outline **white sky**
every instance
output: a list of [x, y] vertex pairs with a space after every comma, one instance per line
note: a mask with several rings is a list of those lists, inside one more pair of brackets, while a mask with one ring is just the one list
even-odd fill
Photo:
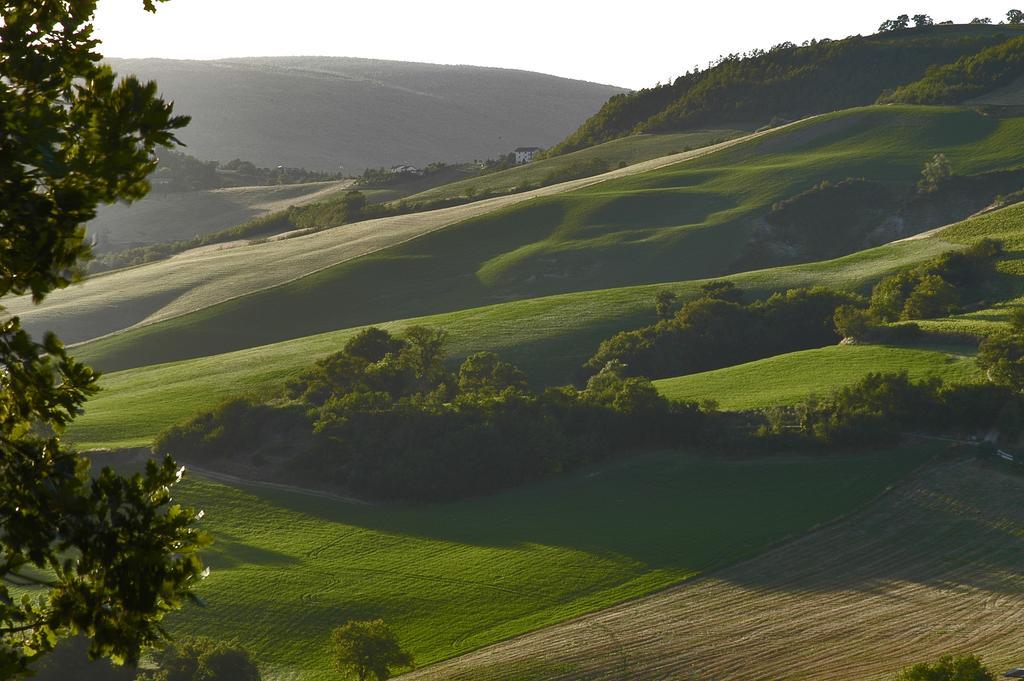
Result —
[[931, 0], [838, 2], [834, 0], [704, 1], [517, 0], [509, 3], [486, 0], [229, 0], [175, 0], [159, 5], [155, 16], [142, 10], [142, 0], [100, 0], [95, 24], [105, 56], [204, 59], [249, 56], [323, 55], [516, 68], [634, 88], [666, 82], [698, 64], [702, 65], [721, 54], [768, 47], [778, 42], [873, 33], [881, 21], [901, 13], [928, 13], [937, 21], [951, 19], [960, 23], [981, 15], [1000, 21], [1009, 7], [1024, 7], [1024, 0]]

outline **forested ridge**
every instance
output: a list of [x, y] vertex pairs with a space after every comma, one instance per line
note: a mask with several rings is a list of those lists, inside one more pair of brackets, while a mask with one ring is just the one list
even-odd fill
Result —
[[872, 104], [895, 89], [922, 79], [931, 68], [953, 63], [1002, 44], [1022, 33], [1017, 25], [929, 26], [886, 31], [872, 36], [854, 36], [840, 40], [812, 40], [799, 46], [788, 41], [766, 49], [724, 56], [704, 70], [695, 69], [666, 84], [614, 96], [579, 129], [551, 150], [552, 154], [566, 153], [631, 134], [679, 131], [710, 125], [742, 125], [757, 127], [840, 109]]

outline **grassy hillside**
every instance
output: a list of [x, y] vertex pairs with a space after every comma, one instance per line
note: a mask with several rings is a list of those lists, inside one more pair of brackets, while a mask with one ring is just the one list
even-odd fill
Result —
[[[269, 394], [279, 389], [283, 381], [320, 358], [338, 350], [357, 329], [344, 329], [224, 354], [202, 356], [204, 349], [220, 343], [218, 338], [191, 337], [184, 318], [78, 347], [76, 355], [108, 371], [144, 363], [155, 344], [173, 341], [177, 352], [195, 352], [195, 359], [118, 371], [102, 377], [103, 392], [90, 400], [86, 414], [75, 421], [68, 435], [83, 447], [145, 446], [163, 429], [238, 393]], [[593, 291], [526, 300], [389, 323], [384, 326], [396, 331], [416, 323], [445, 328], [451, 334], [453, 355], [460, 357], [477, 350], [492, 350], [525, 369], [534, 386], [571, 382], [579, 366], [595, 351], [600, 341], [623, 329], [636, 328], [654, 321], [654, 292], [666, 287], [685, 299], [695, 296], [701, 281], [668, 284]], [[830, 261], [750, 272], [727, 277], [751, 296], [762, 296], [771, 291], [818, 284], [863, 291], [888, 273], [925, 261], [944, 251], [986, 237], [1002, 238], [1010, 251], [998, 266], [1006, 273], [1008, 301], [996, 301], [992, 307], [954, 318], [920, 322], [924, 328], [956, 332], [986, 331], [1006, 323], [1008, 307], [1024, 290], [1024, 271], [1020, 271], [1019, 252], [1024, 249], [1024, 203], [974, 218], [926, 238], [895, 243]], [[859, 378], [858, 370], [896, 369], [905, 364], [919, 376], [933, 370], [951, 380], [969, 379], [974, 370], [969, 360], [947, 362], [946, 351], [854, 346], [810, 351], [669, 381], [662, 384], [668, 394], [680, 397], [718, 400], [724, 408], [745, 408], [763, 405], [760, 400], [744, 395], [749, 377], [775, 385], [774, 398], [787, 400]], [[828, 362], [841, 355], [845, 362]]]
[[364, 221], [302, 237], [229, 248], [195, 249], [171, 259], [90, 278], [80, 285], [52, 294], [43, 306], [35, 306], [27, 296], [7, 301], [6, 308], [21, 316], [27, 327], [37, 332], [52, 329], [68, 342], [77, 342], [139, 324], [167, 319], [295, 280], [370, 253], [375, 253], [432, 231], [532, 199], [546, 197], [602, 181], [642, 173], [711, 153], [739, 142], [731, 141], [707, 148], [646, 161], [593, 178], [585, 178], [527, 192], [434, 211]]
[[97, 254], [156, 243], [190, 239], [195, 236], [214, 233], [240, 224], [254, 218], [284, 209], [291, 205], [305, 205], [322, 199], [344, 189], [351, 181], [339, 181], [289, 185], [246, 187], [175, 193], [154, 193], [134, 204], [121, 203], [101, 206], [95, 219], [87, 225], [88, 234], [99, 239]]
[[368, 167], [493, 158], [518, 146], [549, 146], [566, 135], [621, 88], [514, 70], [330, 57], [270, 57], [205, 61], [142, 59], [110, 59], [115, 71], [157, 81], [164, 96], [175, 101], [176, 111], [192, 115], [192, 124], [179, 135], [193, 155], [204, 159], [226, 161], [241, 157], [263, 167], [287, 166], [355, 174]]
[[[240, 393], [264, 395], [278, 391], [284, 380], [308, 367], [313, 361], [337, 351], [358, 329], [349, 328], [243, 350], [109, 373], [101, 379], [102, 393], [90, 399], [86, 413], [74, 422], [68, 435], [83, 448], [145, 446], [164, 428]], [[395, 332], [417, 323], [446, 329], [451, 337], [451, 351], [457, 358], [478, 350], [493, 350], [522, 368], [536, 386], [571, 382], [578, 368], [595, 351], [600, 341], [623, 329], [632, 328], [654, 321], [654, 294], [666, 287], [685, 299], [695, 296], [702, 281], [633, 287], [538, 298], [383, 324]], [[764, 296], [770, 291], [819, 284], [840, 288], [862, 290], [889, 273], [956, 247], [936, 237], [874, 249], [832, 261], [732, 275], [729, 279], [753, 296]], [[154, 345], [177, 334], [174, 349], [200, 353], [217, 339], [202, 338], [192, 347], [181, 345], [190, 338], [187, 326], [176, 327], [183, 319], [108, 338], [77, 348], [76, 356], [105, 370], [118, 369], [120, 363], [144, 362]]]
[[733, 138], [743, 134], [739, 129], [712, 129], [682, 133], [634, 136], [627, 139], [616, 140], [590, 148], [536, 161], [479, 177], [465, 179], [415, 194], [409, 197], [409, 202], [434, 200], [471, 194], [500, 193], [542, 182], [547, 178], [571, 171], [574, 166], [596, 161], [605, 161], [609, 168], [617, 168], [621, 162], [627, 165], [707, 146], [715, 142]]
[[924, 449], [828, 459], [716, 460], [669, 453], [640, 456], [589, 472], [483, 499], [425, 508], [373, 508], [281, 491], [232, 488], [193, 477], [181, 489], [182, 500], [207, 511], [203, 524], [218, 542], [207, 556], [213, 572], [199, 590], [208, 607], [189, 609], [167, 621], [172, 630], [239, 640], [272, 672], [300, 681], [333, 678], [324, 649], [330, 629], [348, 618], [385, 617], [422, 665], [646, 593], [756, 553], [772, 543], [803, 532], [863, 504], [923, 461], [931, 451]]
[[522, 637], [410, 675], [415, 680], [486, 681], [509, 679], [595, 681], [627, 678], [642, 681], [670, 678], [734, 678], [756, 660], [758, 678], [783, 679], [849, 678], [875, 681], [890, 680], [900, 668], [954, 651], [978, 653], [997, 672], [1017, 665], [1024, 638], [1016, 621], [1024, 606], [1024, 586], [1019, 567], [1024, 559], [1024, 515], [1019, 499], [1024, 490], [1024, 480], [968, 461], [936, 467], [852, 517], [693, 583]]
[[788, 42], [744, 55], [731, 55], [707, 70], [689, 73], [667, 84], [613, 97], [603, 108], [554, 149], [555, 153], [568, 152], [637, 132], [681, 131], [705, 126], [739, 123], [756, 127], [777, 119], [794, 120], [808, 115], [874, 103], [885, 91], [921, 79], [931, 65], [944, 65], [1021, 34], [1020, 26], [935, 26], [832, 41], [825, 40], [800, 47]]
[[893, 372], [908, 370], [914, 381], [929, 377], [938, 377], [949, 383], [968, 383], [985, 381], [973, 358], [974, 349], [969, 347], [940, 350], [871, 345], [839, 345], [782, 355], [723, 369], [656, 381], [657, 389], [667, 397], [683, 400], [714, 400], [724, 410], [746, 410], [793, 404], [815, 393], [822, 395], [833, 389], [853, 384], [871, 372]]
[[[643, 164], [612, 173], [599, 183], [583, 180], [570, 193], [551, 187], [527, 194], [392, 220], [389, 234], [376, 234], [383, 224], [373, 220], [289, 242], [231, 250], [187, 263], [173, 261], [94, 279], [38, 308], [14, 300], [11, 306], [35, 329], [53, 327], [70, 339], [83, 339], [139, 321], [153, 322], [239, 295], [234, 299], [155, 326], [136, 330], [113, 342], [128, 355], [106, 366], [123, 367], [233, 350], [345, 327], [565, 292], [716, 276], [728, 272], [740, 246], [772, 203], [827, 179], [863, 176], [886, 182], [915, 182], [924, 159], [945, 152], [959, 174], [1022, 165], [1024, 152], [1014, 141], [1024, 130], [1024, 118], [995, 118], [960, 109], [876, 107], [820, 117], [780, 130], [678, 164], [642, 172]], [[401, 244], [374, 251], [372, 256], [331, 263], [370, 252], [368, 241], [382, 246], [447, 225], [458, 214], [468, 219]], [[316, 274], [248, 295], [262, 284], [268, 285], [321, 268]], [[137, 304], [142, 312], [129, 318]], [[127, 302], [123, 291], [135, 293]]]

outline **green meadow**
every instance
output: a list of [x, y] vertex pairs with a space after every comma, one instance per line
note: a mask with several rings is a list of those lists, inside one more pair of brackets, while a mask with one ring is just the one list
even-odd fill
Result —
[[793, 404], [813, 394], [824, 395], [831, 390], [851, 385], [872, 372], [897, 372], [906, 369], [913, 380], [935, 377], [952, 384], [983, 382], [984, 376], [976, 366], [971, 347], [942, 350], [875, 345], [838, 345], [776, 356], [732, 367], [656, 381], [655, 385], [662, 394], [669, 398], [690, 401], [714, 400], [723, 410], [738, 411]]
[[167, 621], [172, 630], [235, 639], [258, 656], [271, 678], [332, 679], [325, 648], [330, 628], [350, 618], [386, 618], [420, 666], [660, 589], [748, 556], [863, 505], [930, 457], [930, 447], [862, 455], [750, 460], [713, 458], [668, 452], [646, 454], [490, 497], [436, 506], [410, 508], [362, 506], [291, 492], [222, 485], [193, 476], [181, 487], [181, 501], [206, 510], [205, 525], [217, 542], [207, 556], [213, 572], [200, 589], [206, 608], [191, 607]]
[[[40, 324], [47, 319], [69, 327], [98, 324], [89, 311], [101, 303], [110, 315], [123, 317], [139, 306], [135, 321], [143, 324], [106, 344], [105, 368], [121, 368], [215, 354], [338, 329], [548, 295], [718, 276], [725, 273], [756, 219], [774, 203], [824, 180], [860, 176], [900, 183], [914, 183], [924, 161], [939, 151], [947, 154], [959, 174], [1014, 167], [1024, 163], [1024, 152], [1015, 141], [1024, 131], [1024, 118], [994, 118], [973, 111], [938, 107], [871, 107], [818, 117], [663, 168], [614, 177], [569, 191], [555, 191], [506, 205], [498, 200], [474, 216], [452, 225], [429, 214], [409, 216], [403, 244], [366, 222], [288, 241], [204, 255], [189, 263], [172, 261], [96, 279], [39, 310], [15, 310]], [[107, 304], [126, 289], [132, 293], [115, 309]], [[344, 241], [345, 233], [376, 241], [378, 249], [362, 239]], [[195, 289], [187, 277], [203, 279]]]
[[478, 177], [464, 179], [420, 192], [408, 197], [409, 202], [426, 201], [492, 192], [499, 193], [541, 182], [551, 174], [565, 172], [574, 165], [597, 159], [607, 162], [609, 168], [615, 168], [621, 163], [628, 165], [675, 154], [739, 136], [743, 131], [731, 129], [717, 129], [652, 135], [646, 134], [613, 141], [567, 154], [547, 158]]
[[[82, 448], [111, 448], [147, 445], [163, 429], [239, 393], [266, 397], [279, 391], [284, 381], [302, 371], [316, 360], [339, 350], [358, 328], [321, 333], [247, 349], [167, 363], [111, 371], [100, 379], [102, 391], [90, 400], [85, 414], [73, 423], [67, 435]], [[697, 295], [701, 281], [557, 295], [381, 324], [393, 332], [416, 324], [444, 328], [450, 335], [450, 351], [456, 359], [481, 350], [493, 350], [522, 368], [535, 386], [571, 383], [578, 369], [596, 349], [601, 340], [621, 330], [651, 323], [654, 319], [654, 295], [659, 290], [667, 287], [686, 299]], [[916, 241], [892, 244], [831, 261], [744, 273], [727, 277], [754, 297], [777, 290], [819, 284], [861, 291], [889, 273], [955, 247], [937, 236]], [[176, 350], [197, 354], [218, 342], [216, 338], [193, 336], [184, 321], [174, 320], [168, 324], [121, 334], [76, 348], [76, 356], [104, 370], [118, 369], [118, 362], [143, 363], [133, 352], [144, 341], [162, 343], [170, 329], [177, 329]]]

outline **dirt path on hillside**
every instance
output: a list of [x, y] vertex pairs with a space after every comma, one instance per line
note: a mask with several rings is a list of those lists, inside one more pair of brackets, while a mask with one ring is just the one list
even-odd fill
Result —
[[53, 330], [67, 343], [78, 343], [127, 329], [157, 323], [301, 279], [346, 262], [396, 246], [460, 222], [541, 197], [550, 196], [700, 158], [779, 131], [785, 127], [748, 135], [704, 148], [649, 160], [593, 177], [435, 211], [364, 221], [290, 239], [211, 250], [188, 251], [174, 258], [89, 278], [83, 283], [51, 294], [43, 305], [35, 307], [27, 297], [13, 298], [7, 305], [8, 313], [20, 316], [30, 331]]
[[1018, 663], [1024, 643], [1024, 529], [1024, 478], [1004, 474], [972, 461], [937, 466], [853, 516], [704, 579], [498, 644], [402, 677], [410, 681], [432, 679], [475, 681], [506, 679], [515, 673], [531, 679], [601, 680], [890, 678], [901, 667], [953, 651], [979, 652], [996, 670]]

